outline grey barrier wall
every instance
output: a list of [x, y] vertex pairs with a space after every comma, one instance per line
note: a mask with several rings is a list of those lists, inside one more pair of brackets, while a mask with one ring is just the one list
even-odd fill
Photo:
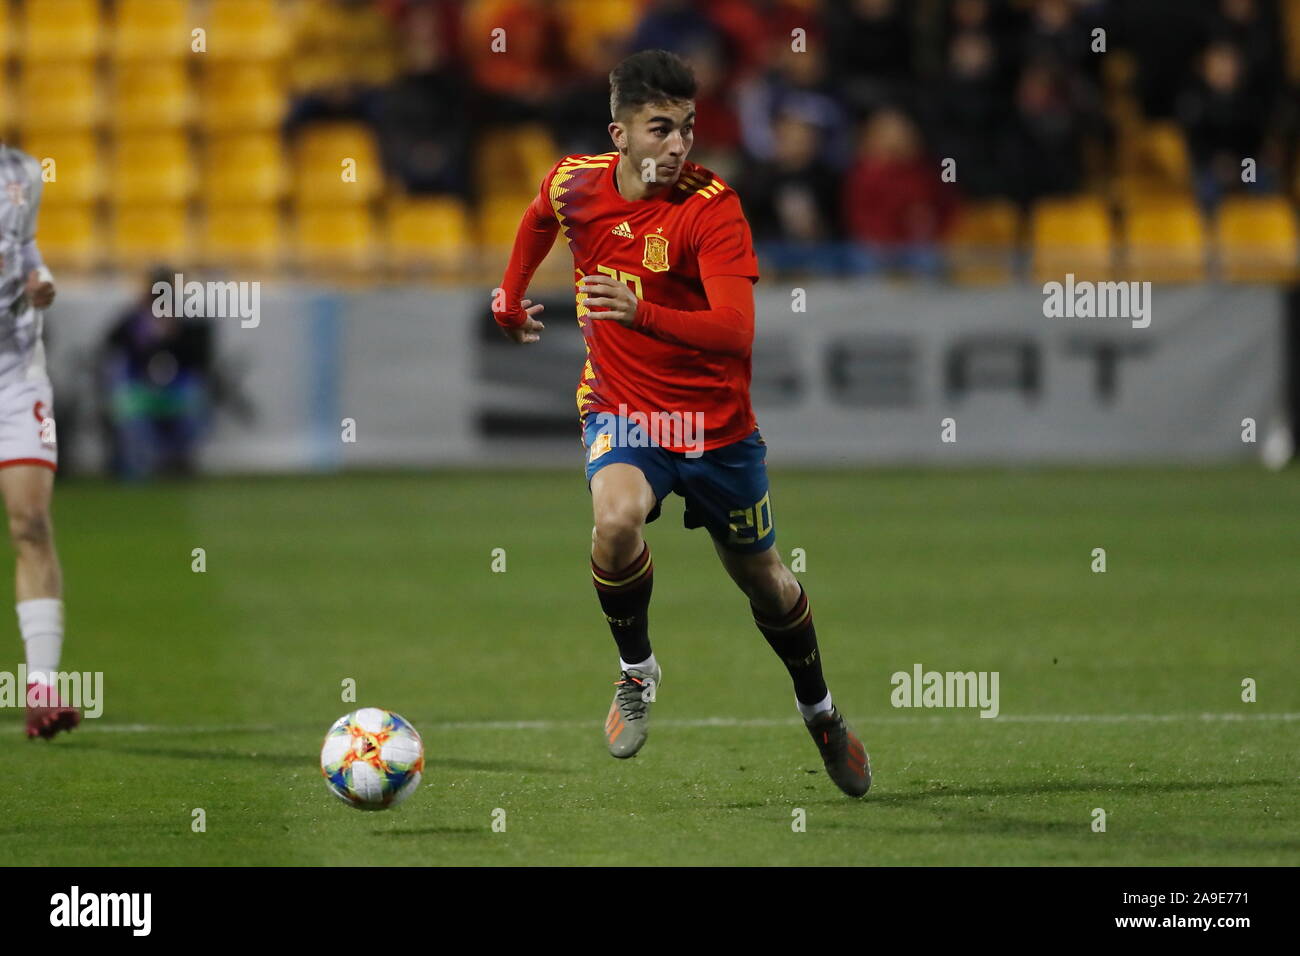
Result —
[[[986, 290], [920, 285], [812, 283], [794, 290], [759, 283], [752, 399], [772, 465], [1214, 462], [1257, 460], [1286, 433], [1282, 292], [1269, 287], [1155, 286], [1150, 298], [1149, 325], [1136, 318], [1046, 317], [1043, 289], [1029, 285]], [[256, 318], [211, 317], [223, 393], [201, 461], [208, 472], [456, 465], [582, 467], [574, 392], [585, 353], [570, 294], [564, 289], [536, 290], [547, 326], [542, 342], [521, 348], [505, 340], [488, 317], [489, 289], [411, 286], [352, 290], [265, 283]], [[137, 288], [122, 282], [65, 283], [45, 325], [62, 456], [80, 471], [102, 466], [102, 401], [94, 374], [96, 347]], [[1255, 442], [1242, 440], [1247, 418], [1254, 423]]]

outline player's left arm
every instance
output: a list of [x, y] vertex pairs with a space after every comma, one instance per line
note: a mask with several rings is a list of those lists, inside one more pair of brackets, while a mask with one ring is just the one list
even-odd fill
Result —
[[52, 274], [44, 262], [35, 241], [35, 228], [43, 184], [38, 164], [34, 169], [29, 192], [28, 213], [25, 224], [24, 241], [21, 252], [23, 268], [26, 275], [26, 295], [30, 305], [41, 309], [48, 308], [54, 300], [56, 292]]

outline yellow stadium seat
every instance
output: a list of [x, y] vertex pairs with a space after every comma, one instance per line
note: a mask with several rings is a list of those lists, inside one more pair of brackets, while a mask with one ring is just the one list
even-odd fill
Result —
[[1003, 199], [968, 204], [960, 210], [952, 231], [946, 242], [950, 274], [955, 281], [971, 283], [1003, 282], [1012, 279], [1020, 232], [1020, 216], [1016, 205]]
[[1205, 227], [1199, 210], [1194, 201], [1188, 198], [1168, 197], [1137, 201], [1126, 212], [1126, 273], [1130, 279], [1142, 281], [1196, 281], [1204, 278], [1207, 245]]
[[191, 54], [191, 30], [201, 24], [190, 20], [187, 0], [118, 0], [110, 42], [111, 55], [117, 61], [144, 61], [157, 62], [164, 59], [178, 58]]
[[120, 137], [115, 146], [112, 178], [110, 182], [114, 201], [121, 204], [183, 202], [193, 195], [195, 183], [195, 175], [186, 137], [178, 132], [134, 135]]
[[1174, 122], [1156, 122], [1138, 125], [1131, 133], [1122, 139], [1119, 151], [1119, 165], [1118, 190], [1121, 205], [1125, 207], [1154, 196], [1173, 195], [1191, 195], [1191, 163], [1185, 139], [1180, 128]]
[[121, 205], [113, 210], [110, 244], [115, 263], [118, 267], [136, 268], [164, 261], [180, 266], [186, 263], [191, 253], [191, 237], [185, 206], [180, 203], [158, 203]]
[[201, 126], [209, 132], [241, 132], [277, 128], [287, 111], [289, 101], [275, 66], [263, 64], [245, 63], [236, 68], [213, 67], [206, 70], [202, 82], [202, 107], [198, 119]]
[[638, 0], [562, 0], [559, 11], [564, 24], [563, 34], [567, 53], [576, 63], [591, 64], [602, 45], [619, 47], [621, 41], [630, 37], [637, 24], [643, 4]]
[[282, 57], [286, 50], [289, 37], [288, 24], [280, 6], [267, 0], [212, 0], [207, 16], [206, 55], [219, 62], [242, 60], [273, 60]]
[[278, 266], [284, 257], [286, 247], [279, 210], [273, 205], [261, 205], [209, 206], [204, 217], [202, 235], [202, 257], [205, 264], [217, 266], [263, 267], [272, 268]]
[[489, 255], [498, 256], [510, 249], [512, 245], [529, 199], [515, 196], [503, 196], [484, 199], [478, 221], [478, 229], [479, 241], [485, 248]]
[[420, 198], [401, 197], [389, 204], [386, 221], [386, 239], [388, 259], [394, 266], [404, 269], [430, 268], [453, 270], [463, 268], [474, 251], [468, 213], [461, 199], [440, 197]]
[[1082, 196], [1072, 198], [1040, 200], [1032, 209], [1030, 227], [1033, 264], [1032, 271], [1036, 281], [1059, 280], [1069, 272], [1080, 279], [1108, 278], [1113, 268], [1114, 230], [1106, 205], [1094, 197]]
[[89, 270], [100, 266], [105, 244], [99, 240], [99, 228], [93, 207], [86, 203], [48, 206], [43, 204], [38, 214], [36, 238], [43, 258], [52, 269]]
[[211, 204], [228, 205], [273, 202], [283, 197], [286, 186], [286, 170], [280, 138], [274, 134], [248, 134], [215, 137], [207, 143], [201, 192], [202, 199]]
[[93, 128], [99, 122], [99, 100], [93, 68], [87, 62], [56, 65], [42, 64], [25, 66], [22, 72], [19, 91], [20, 125], [24, 133], [36, 131], [43, 132], [82, 130]]
[[20, 44], [16, 52], [26, 61], [64, 61], [89, 60], [97, 55], [101, 47], [101, 31], [99, 0], [28, 0], [20, 5], [24, 18]]
[[103, 194], [102, 171], [96, 137], [88, 132], [61, 134], [35, 134], [23, 137], [22, 149], [44, 164], [48, 162], [53, 164], [47, 167], [52, 178], [44, 183], [42, 197], [42, 209], [55, 205], [82, 205], [98, 200]]
[[312, 205], [369, 201], [382, 193], [384, 185], [384, 173], [377, 145], [369, 128], [362, 124], [348, 123], [330, 123], [307, 127], [300, 134], [295, 148], [294, 177], [295, 196], [299, 204]]
[[139, 131], [172, 129], [184, 125], [191, 116], [193, 105], [188, 76], [181, 61], [161, 61], [154, 63], [131, 63], [120, 66], [116, 71], [113, 116], [114, 124], [119, 131]]
[[1225, 280], [1241, 282], [1294, 281], [1297, 274], [1297, 231], [1294, 211], [1288, 201], [1281, 197], [1256, 198], [1232, 197], [1224, 200], [1219, 209], [1215, 225], [1215, 235], [1221, 274]]
[[377, 236], [373, 218], [367, 206], [356, 204], [327, 206], [309, 206], [297, 210], [295, 226], [295, 251], [298, 264], [305, 269], [315, 271], [342, 269], [359, 271], [373, 266], [378, 254]]

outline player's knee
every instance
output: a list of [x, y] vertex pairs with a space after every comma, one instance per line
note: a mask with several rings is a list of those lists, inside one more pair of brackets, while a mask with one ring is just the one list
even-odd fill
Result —
[[17, 547], [36, 548], [44, 548], [50, 545], [53, 535], [52, 524], [49, 514], [41, 508], [17, 508], [9, 511], [9, 526], [11, 539]]
[[596, 516], [596, 523], [593, 529], [593, 543], [605, 543], [607, 548], [618, 551], [632, 546], [640, 537], [644, 522], [644, 517], [638, 514], [637, 509], [624, 506], [613, 506], [601, 510]]
[[783, 607], [792, 591], [797, 594], [798, 586], [791, 572], [779, 561], [759, 564], [744, 570], [738, 583], [742, 591], [753, 604], [764, 608]]

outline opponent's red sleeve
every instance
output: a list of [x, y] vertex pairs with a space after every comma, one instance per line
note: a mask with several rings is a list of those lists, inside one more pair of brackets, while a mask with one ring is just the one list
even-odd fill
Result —
[[549, 174], [543, 181], [540, 191], [526, 209], [516, 235], [512, 250], [500, 288], [504, 294], [494, 298], [493, 315], [498, 324], [508, 329], [525, 324], [526, 315], [520, 305], [520, 300], [526, 292], [531, 278], [550, 250], [558, 233], [559, 225], [546, 195]]
[[747, 276], [715, 275], [702, 280], [710, 309], [698, 311], [676, 310], [642, 300], [638, 304], [632, 328], [652, 337], [684, 346], [743, 358], [751, 352], [754, 332], [754, 305], [752, 280]]

